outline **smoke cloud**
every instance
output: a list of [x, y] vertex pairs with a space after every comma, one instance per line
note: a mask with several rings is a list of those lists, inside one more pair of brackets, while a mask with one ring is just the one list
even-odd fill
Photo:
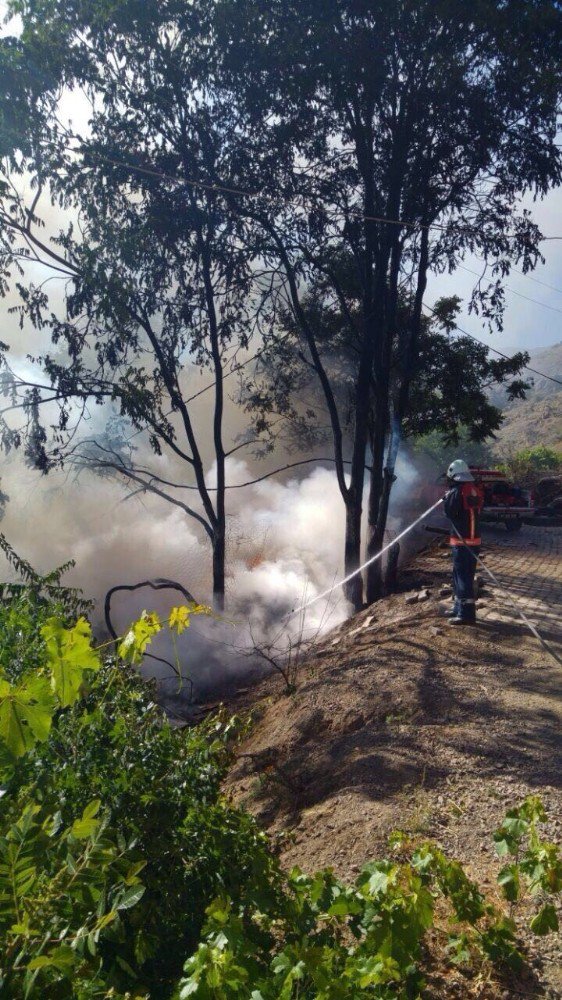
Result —
[[[333, 470], [318, 465], [300, 476], [285, 476], [285, 481], [271, 479], [228, 492], [228, 542], [229, 548], [226, 620], [196, 619], [177, 645], [181, 669], [195, 680], [198, 692], [205, 692], [235, 673], [241, 675], [263, 662], [250, 655], [254, 645], [277, 640], [279, 646], [318, 635], [335, 626], [350, 613], [340, 587], [309, 609], [305, 615], [285, 616], [343, 577], [344, 509]], [[201, 602], [211, 601], [210, 546], [196, 524], [181, 511], [150, 495], [125, 500], [123, 485], [84, 472], [78, 477], [55, 471], [44, 477], [25, 467], [19, 455], [14, 455], [5, 463], [2, 488], [10, 496], [2, 529], [15, 549], [43, 574], [72, 557], [77, 566], [64, 578], [97, 601], [93, 624], [103, 633], [103, 599], [109, 587], [157, 578], [177, 580]], [[148, 590], [115, 595], [112, 605], [113, 625], [120, 635], [145, 607], [164, 616], [182, 599], [173, 591], [154, 592]], [[400, 527], [400, 497], [409, 497], [416, 474], [412, 465], [402, 459], [390, 523], [390, 535]], [[263, 470], [254, 464], [230, 458], [227, 468], [227, 481], [232, 487], [255, 477]], [[147, 660], [144, 671], [160, 678], [173, 701], [178, 682], [166, 666]], [[151, 651], [173, 662], [175, 654], [167, 640], [158, 636]], [[209, 468], [208, 481], [213, 486], [214, 468]], [[182, 698], [190, 692], [183, 687]]]

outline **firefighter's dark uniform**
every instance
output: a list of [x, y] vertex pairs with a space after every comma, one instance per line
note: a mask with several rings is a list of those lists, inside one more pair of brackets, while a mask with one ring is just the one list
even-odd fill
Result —
[[453, 558], [454, 619], [469, 623], [475, 622], [475, 611], [474, 580], [476, 566], [476, 558], [479, 554], [481, 542], [480, 531], [480, 514], [483, 504], [482, 490], [475, 483], [463, 482], [454, 484], [444, 497], [444, 512], [453, 525], [450, 540]]

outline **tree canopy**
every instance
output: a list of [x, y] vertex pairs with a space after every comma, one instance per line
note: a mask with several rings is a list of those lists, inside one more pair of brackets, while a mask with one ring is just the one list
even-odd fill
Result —
[[[318, 383], [330, 431], [338, 483], [346, 509], [346, 572], [359, 566], [365, 466], [369, 464], [369, 555], [381, 549], [397, 453], [412, 407], [411, 389], [425, 357], [425, 390], [434, 392], [436, 367], [445, 375], [446, 341], [424, 356], [424, 301], [428, 273], [454, 269], [467, 253], [477, 252], [486, 261], [491, 281], [476, 285], [470, 307], [492, 327], [501, 327], [504, 304], [502, 280], [515, 263], [527, 271], [539, 261], [542, 235], [520, 198], [542, 196], [561, 179], [561, 155], [555, 142], [560, 84], [560, 9], [552, 0], [482, 0], [470, 6], [460, 0], [298, 0], [277, 0], [265, 6], [255, 0], [167, 0], [161, 3], [12, 0], [23, 21], [22, 37], [1, 42], [1, 71], [8, 85], [2, 111], [8, 172], [2, 189], [5, 268], [13, 265], [16, 239], [37, 250], [38, 203], [23, 205], [9, 181], [24, 171], [54, 204], [77, 211], [79, 221], [41, 250], [72, 279], [65, 314], [48, 320], [55, 343], [64, 344], [70, 363], [45, 355], [42, 364], [63, 405], [59, 434], [67, 433], [68, 400], [106, 394], [136, 426], [149, 426], [156, 451], [164, 443], [191, 465], [214, 548], [224, 564], [223, 524], [224, 446], [221, 435], [223, 353], [245, 348], [254, 329], [267, 338], [273, 323], [290, 311], [303, 358]], [[218, 505], [213, 506], [180, 381], [186, 351], [211, 370], [215, 386], [213, 436], [219, 480]], [[325, 330], [310, 321], [310, 294], [319, 284], [355, 352], [344, 421], [331, 375], [333, 345]], [[62, 124], [59, 106], [65, 88], [80, 88], [92, 107], [88, 127], [78, 136]], [[47, 304], [41, 292], [22, 282], [22, 305], [28, 317], [40, 326]], [[37, 391], [26, 400], [41, 455]], [[367, 600], [380, 594], [380, 570], [376, 563], [368, 575]], [[356, 607], [363, 599], [361, 580], [354, 578], [347, 593]], [[354, 280], [342, 284], [340, 264], [345, 257]]]

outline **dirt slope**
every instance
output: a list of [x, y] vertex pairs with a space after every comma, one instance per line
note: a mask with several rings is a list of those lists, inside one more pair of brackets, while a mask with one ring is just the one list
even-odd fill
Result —
[[[499, 867], [490, 840], [506, 809], [529, 793], [540, 793], [551, 818], [547, 833], [559, 841], [562, 812], [560, 666], [515, 619], [507, 601], [492, 587], [481, 600], [480, 623], [473, 629], [452, 629], [442, 617], [444, 603], [439, 591], [449, 580], [449, 555], [439, 548], [419, 559], [401, 580], [406, 592], [360, 614], [323, 639], [302, 670], [296, 694], [285, 696], [277, 679], [266, 680], [255, 692], [257, 721], [230, 778], [229, 789], [272, 833], [290, 832], [282, 849], [283, 862], [310, 870], [328, 865], [344, 876], [353, 876], [362, 862], [385, 853], [388, 834], [396, 828], [436, 840], [485, 885], [492, 886]], [[558, 655], [562, 656], [562, 529], [525, 528], [515, 539], [500, 528], [488, 530], [485, 560], [511, 589]], [[533, 977], [520, 983], [523, 996], [562, 997], [562, 962], [559, 942], [551, 938], [532, 945]], [[436, 987], [431, 996], [518, 996], [514, 987], [494, 993], [466, 982], [459, 973]], [[431, 589], [427, 600], [410, 605], [409, 596], [424, 587]]]

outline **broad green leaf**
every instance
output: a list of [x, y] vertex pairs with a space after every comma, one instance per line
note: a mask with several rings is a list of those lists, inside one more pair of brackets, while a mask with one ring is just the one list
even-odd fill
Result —
[[552, 931], [556, 932], [559, 927], [559, 922], [555, 907], [551, 904], [547, 902], [540, 910], [530, 921], [530, 928], [536, 935], [543, 936], [547, 935]]
[[212, 614], [211, 608], [207, 606], [194, 603], [189, 603], [191, 604], [174, 607], [171, 610], [168, 621], [169, 628], [176, 631], [179, 636], [183, 631], [190, 626], [190, 619], [192, 615], [208, 615]]
[[78, 957], [74, 951], [68, 946], [63, 945], [57, 948], [47, 955], [39, 956], [31, 961], [27, 967], [30, 970], [52, 967], [63, 973], [72, 971], [77, 962]]
[[72, 629], [66, 629], [58, 619], [52, 617], [40, 631], [47, 647], [48, 662], [52, 676], [52, 686], [62, 706], [66, 707], [71, 705], [77, 700], [86, 670], [97, 671], [101, 665], [99, 657], [91, 645], [91, 626], [82, 616]]
[[189, 609], [185, 606], [172, 607], [169, 617], [168, 622], [170, 629], [175, 630], [179, 636], [183, 631], [190, 626], [190, 614]]
[[496, 852], [499, 857], [503, 857], [510, 853], [510, 847], [506, 839], [500, 834], [496, 833], [493, 838], [494, 840]]
[[96, 818], [98, 812], [101, 804], [99, 800], [94, 800], [86, 806], [83, 812], [82, 817], [73, 823], [70, 831], [72, 836], [78, 839], [86, 839], [93, 835], [99, 827], [101, 821]]
[[497, 880], [503, 891], [506, 900], [513, 902], [519, 898], [520, 884], [519, 870], [517, 865], [507, 865], [499, 873]]
[[83, 819], [89, 819], [94, 817], [98, 814], [101, 804], [101, 800], [95, 799], [90, 802], [85, 808], [83, 812]]
[[138, 903], [144, 894], [145, 890], [145, 887], [141, 885], [135, 885], [126, 889], [125, 891], [116, 904], [116, 908], [119, 910], [123, 910], [130, 909]]
[[118, 654], [121, 659], [129, 661], [134, 664], [140, 662], [147, 646], [151, 643], [154, 636], [160, 632], [162, 627], [156, 613], [143, 612], [141, 617], [133, 623], [118, 648]]
[[20, 756], [32, 747], [35, 743], [46, 739], [50, 730], [55, 705], [47, 679], [35, 676], [17, 685], [11, 685], [5, 680], [0, 680], [0, 737], [13, 755]]
[[527, 832], [529, 825], [527, 821], [517, 816], [508, 816], [504, 820], [502, 826], [513, 838], [520, 839]]

